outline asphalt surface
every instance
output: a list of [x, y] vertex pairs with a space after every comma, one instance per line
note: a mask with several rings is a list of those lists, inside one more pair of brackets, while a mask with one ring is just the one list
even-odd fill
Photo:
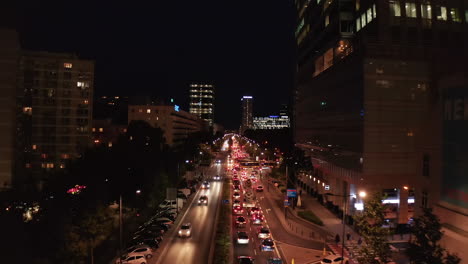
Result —
[[[209, 263], [210, 259], [210, 250], [213, 240], [213, 236], [216, 226], [216, 212], [220, 201], [222, 186], [222, 181], [210, 181], [210, 189], [197, 191], [192, 203], [187, 210], [179, 224], [190, 222], [192, 225], [192, 236], [188, 238], [178, 238], [177, 233], [179, 225], [172, 227], [177, 229], [173, 236], [165, 238], [169, 240], [167, 245], [163, 250], [158, 258], [149, 260], [148, 264], [168, 264], [175, 263], [180, 264], [203, 263]], [[210, 178], [216, 174], [221, 175], [222, 165], [212, 165], [205, 173], [205, 177]], [[196, 204], [201, 195], [208, 195], [208, 205], [206, 206]]]

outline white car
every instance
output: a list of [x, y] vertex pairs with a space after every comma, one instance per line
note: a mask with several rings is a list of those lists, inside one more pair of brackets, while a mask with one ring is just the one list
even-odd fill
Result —
[[119, 257], [116, 261], [116, 264], [147, 264], [147, 262], [144, 255], [134, 255], [132, 256], [122, 256], [122, 260], [121, 261]]
[[166, 200], [162, 202], [159, 206], [161, 208], [177, 208], [177, 204], [176, 200]]
[[242, 231], [243, 232], [237, 232], [237, 244], [248, 244], [249, 242], [249, 238], [246, 232]]
[[271, 238], [271, 235], [269, 229], [266, 227], [262, 227], [260, 228], [259, 229], [258, 234], [258, 238], [263, 239]]
[[126, 255], [129, 256], [137, 256], [142, 255], [146, 258], [148, 259], [152, 257], [152, 253], [153, 253], [150, 247], [146, 245], [142, 244], [142, 245], [133, 246], [127, 249], [126, 251]]
[[[321, 260], [320, 264], [341, 264], [342, 262], [342, 257], [339, 255], [329, 255], [327, 256]], [[344, 264], [349, 264], [349, 259], [345, 257], [343, 261]]]
[[192, 228], [190, 223], [183, 223], [178, 232], [178, 236], [182, 238], [185, 237], [191, 237], [192, 233]]

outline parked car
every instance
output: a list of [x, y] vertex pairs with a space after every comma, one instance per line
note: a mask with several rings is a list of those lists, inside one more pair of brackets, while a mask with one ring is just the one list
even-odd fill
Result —
[[177, 208], [177, 204], [176, 200], [166, 200], [162, 202], [159, 206], [161, 208]]
[[117, 258], [117, 259], [115, 263], [118, 264], [148, 264], [144, 255], [135, 255], [129, 256], [125, 255], [120, 258]]
[[349, 264], [349, 259], [345, 257], [344, 259], [339, 255], [328, 255], [322, 259], [320, 263], [323, 264], [341, 264], [342, 262], [342, 258], [344, 264]]
[[153, 249], [155, 249], [159, 248], [159, 243], [158, 239], [154, 238], [143, 238], [143, 239], [131, 241], [134, 246], [143, 245], [147, 245]]
[[274, 257], [273, 258], [269, 258], [267, 261], [267, 264], [283, 264], [283, 263], [282, 259]]
[[126, 249], [126, 255], [128, 256], [143, 255], [144, 257], [148, 259], [152, 257], [152, 253], [153, 253], [151, 249], [148, 245], [143, 244], [141, 245], [133, 246]]
[[263, 186], [259, 185], [256, 187], [256, 191], [259, 192], [263, 192], [264, 188], [263, 190]]
[[179, 237], [191, 237], [192, 233], [192, 227], [190, 223], [186, 223], [182, 224], [178, 232]]

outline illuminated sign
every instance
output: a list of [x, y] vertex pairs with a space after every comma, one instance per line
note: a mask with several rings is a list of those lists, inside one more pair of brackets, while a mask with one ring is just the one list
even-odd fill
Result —
[[180, 106], [176, 105], [174, 105], [174, 110], [177, 112], [181, 111], [180, 110]]

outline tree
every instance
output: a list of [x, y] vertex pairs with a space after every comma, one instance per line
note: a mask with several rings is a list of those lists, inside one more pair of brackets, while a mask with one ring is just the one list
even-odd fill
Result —
[[91, 263], [93, 263], [94, 257], [93, 252], [95, 248], [110, 236], [113, 228], [113, 219], [109, 208], [98, 207], [95, 211], [86, 213], [78, 222], [70, 225], [65, 235], [66, 237], [66, 247], [75, 260], [82, 259], [89, 256], [91, 259]]
[[365, 204], [364, 211], [355, 217], [356, 224], [359, 230], [359, 231], [365, 242], [360, 250], [362, 256], [359, 260], [359, 263], [368, 264], [373, 264], [381, 262], [382, 263], [387, 263], [391, 253], [388, 243], [388, 237], [390, 234], [390, 230], [383, 227], [385, 219], [384, 206], [381, 201], [383, 197], [381, 193], [375, 193]]
[[406, 252], [411, 262], [411, 263], [426, 264], [456, 264], [460, 263], [460, 258], [453, 254], [451, 254], [438, 243], [442, 237], [443, 233], [441, 230], [442, 226], [437, 216], [434, 215], [431, 208], [423, 208], [423, 215], [414, 219], [414, 223], [411, 228], [411, 232], [414, 238]]

